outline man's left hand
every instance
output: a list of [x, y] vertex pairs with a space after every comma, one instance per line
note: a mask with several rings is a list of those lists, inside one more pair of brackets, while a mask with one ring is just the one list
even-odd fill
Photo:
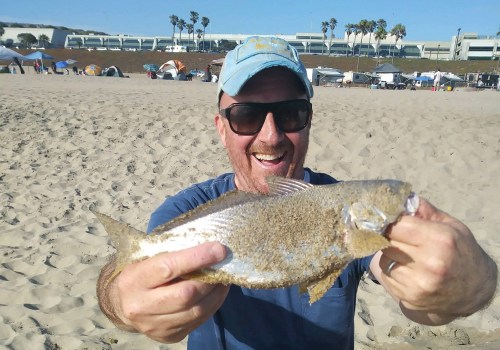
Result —
[[395, 224], [390, 227], [386, 235], [391, 242], [391, 246], [376, 254], [371, 263], [370, 268], [375, 277], [400, 304], [401, 311], [410, 319], [423, 324], [438, 325], [447, 323], [458, 317], [469, 315], [487, 306], [496, 291], [498, 270], [496, 264], [481, 248], [468, 228], [461, 222], [421, 199], [420, 206], [415, 216], [404, 216]]

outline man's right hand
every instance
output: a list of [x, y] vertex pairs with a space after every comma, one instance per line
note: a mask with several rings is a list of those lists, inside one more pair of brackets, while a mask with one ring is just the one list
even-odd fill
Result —
[[163, 253], [139, 262], [126, 266], [120, 274], [106, 286], [106, 284], [115, 267], [113, 262], [104, 267], [99, 278], [97, 289], [99, 304], [104, 313], [120, 328], [130, 331], [138, 331], [157, 341], [167, 343], [179, 342], [193, 330], [199, 326], [216, 312], [224, 301], [229, 290], [229, 286], [219, 285], [211, 285], [187, 279], [182, 279], [183, 275], [208, 267], [223, 260], [226, 255], [225, 247], [215, 241], [177, 252]]

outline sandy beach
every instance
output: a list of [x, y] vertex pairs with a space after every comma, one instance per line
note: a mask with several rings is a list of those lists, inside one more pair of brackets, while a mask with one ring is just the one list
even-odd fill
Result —
[[[150, 80], [143, 74], [131, 74], [129, 79], [76, 76], [0, 74], [0, 349], [185, 349], [185, 342], [171, 345], [159, 344], [143, 336], [119, 331], [100, 313], [95, 294], [95, 283], [100, 270], [114, 250], [106, 233], [90, 209], [105, 213], [144, 231], [150, 214], [164, 199], [194, 182], [199, 182], [231, 170], [215, 129], [213, 119], [216, 109], [216, 85], [211, 83]], [[452, 92], [370, 90], [362, 88], [315, 87], [313, 126], [306, 166], [344, 180], [355, 179], [394, 178], [410, 182], [419, 194], [467, 224], [481, 245], [496, 261], [500, 263], [500, 242], [498, 238], [500, 223], [500, 93], [493, 91], [468, 91], [462, 88]], [[439, 327], [426, 327], [408, 321], [380, 286], [366, 279], [361, 285], [356, 312], [356, 349], [456, 349], [500, 349], [500, 297], [495, 298], [488, 308], [467, 318]]]

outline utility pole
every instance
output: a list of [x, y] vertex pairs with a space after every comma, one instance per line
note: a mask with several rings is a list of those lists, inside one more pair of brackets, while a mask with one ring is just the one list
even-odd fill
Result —
[[436, 61], [436, 71], [439, 66], [439, 58], [440, 44], [438, 44], [438, 47]]
[[454, 53], [453, 56], [453, 60], [456, 60], [456, 56], [458, 45], [458, 41], [461, 29], [462, 28], [458, 28], [457, 31], [457, 35], [455, 43]]

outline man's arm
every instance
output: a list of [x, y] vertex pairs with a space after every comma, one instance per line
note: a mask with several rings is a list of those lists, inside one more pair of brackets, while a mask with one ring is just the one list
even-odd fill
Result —
[[109, 282], [109, 276], [114, 272], [114, 262], [112, 261], [103, 268], [99, 277], [97, 285], [97, 294], [101, 310], [116, 326], [123, 330], [140, 332], [159, 342], [171, 343], [181, 341], [185, 336], [212, 316], [222, 304], [230, 287], [221, 285], [210, 285], [195, 281], [182, 279], [183, 275], [212, 265], [223, 260], [226, 254], [224, 246], [218, 243], [206, 243], [196, 247], [177, 252], [160, 254], [140, 262], [129, 265], [115, 278]]
[[[391, 227], [387, 235], [391, 243], [390, 247], [376, 254], [371, 263], [370, 268], [375, 277], [398, 302], [403, 313], [412, 320], [425, 325], [439, 325], [448, 323], [456, 318], [468, 316], [488, 306], [494, 297], [498, 281], [498, 269], [496, 264], [479, 245], [468, 228], [459, 221], [422, 200], [419, 208], [415, 216], [405, 216], [396, 224]], [[392, 261], [396, 262], [390, 273], [386, 272]]]

